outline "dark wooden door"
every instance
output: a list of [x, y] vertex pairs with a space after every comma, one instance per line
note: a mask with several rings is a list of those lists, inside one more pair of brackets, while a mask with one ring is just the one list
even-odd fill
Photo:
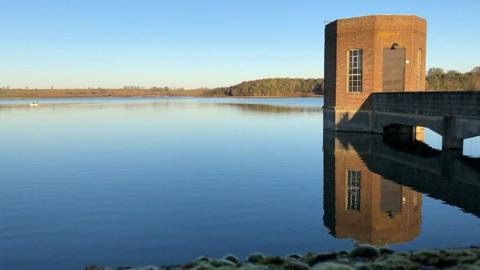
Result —
[[405, 63], [405, 48], [397, 48], [391, 49], [386, 47], [383, 52], [383, 91], [385, 92], [404, 91]]

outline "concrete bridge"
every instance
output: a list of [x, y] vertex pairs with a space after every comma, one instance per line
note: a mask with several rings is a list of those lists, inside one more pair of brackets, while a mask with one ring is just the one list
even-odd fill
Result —
[[336, 131], [367, 132], [381, 134], [410, 134], [414, 137], [419, 127], [429, 128], [442, 136], [442, 149], [459, 150], [463, 149], [463, 140], [480, 135], [480, 92], [461, 91], [449, 92], [381, 92], [371, 93], [357, 111], [335, 109], [336, 119], [334, 123], [334, 117], [328, 117], [330, 112], [326, 108], [326, 129], [333, 126]]
[[373, 133], [414, 133], [418, 126], [429, 128], [442, 136], [442, 149], [463, 149], [463, 140], [480, 135], [480, 92], [402, 92], [400, 93], [372, 93], [371, 96]]

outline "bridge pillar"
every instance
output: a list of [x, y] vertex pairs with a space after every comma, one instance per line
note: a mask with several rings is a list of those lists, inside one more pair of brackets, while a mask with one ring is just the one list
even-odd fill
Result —
[[458, 150], [462, 151], [463, 147], [463, 138], [459, 136], [458, 135], [457, 133], [462, 131], [457, 127], [456, 120], [456, 119], [452, 117], [445, 117], [444, 122], [444, 133], [442, 137], [442, 150]]
[[445, 134], [442, 138], [442, 149], [445, 150], [462, 150], [463, 148], [463, 139], [457, 139], [452, 136], [445, 136]]

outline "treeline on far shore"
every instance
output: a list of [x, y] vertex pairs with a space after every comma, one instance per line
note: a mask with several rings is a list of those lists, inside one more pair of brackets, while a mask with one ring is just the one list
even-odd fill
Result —
[[[144, 88], [136, 86], [129, 86], [119, 89], [108, 89], [98, 88], [76, 89], [11, 89], [8, 87], [0, 87], [0, 98], [50, 98], [73, 97], [144, 97], [167, 96], [213, 97], [295, 97], [324, 95], [324, 83], [323, 79], [315, 78], [311, 79], [291, 78], [273, 78], [271, 79], [263, 79], [243, 82], [236, 85], [211, 89], [207, 88], [191, 89], [160, 87]], [[430, 68], [427, 73], [426, 80], [427, 90], [452, 91], [480, 91], [480, 66], [464, 73], [452, 70], [446, 71], [440, 68]]]
[[248, 81], [229, 87], [213, 89], [203, 93], [207, 96], [260, 96], [306, 96], [323, 95], [323, 79], [261, 79], [263, 80]]
[[468, 90], [476, 91], [480, 90], [480, 66], [473, 68], [470, 72], [463, 73], [456, 71], [452, 70], [446, 71], [440, 68], [430, 68], [427, 73], [427, 90], [445, 90], [449, 91]]
[[72, 97], [144, 97], [167, 96], [217, 97], [241, 96], [266, 97], [287, 97], [314, 96], [323, 94], [323, 79], [274, 78], [243, 82], [234, 86], [211, 89], [203, 88], [189, 90], [181, 89], [173, 89], [166, 87], [159, 87], [145, 88], [134, 86], [130, 86], [119, 89], [107, 89], [99, 88], [77, 89], [10, 89], [6, 87], [0, 89], [0, 98], [49, 98]]

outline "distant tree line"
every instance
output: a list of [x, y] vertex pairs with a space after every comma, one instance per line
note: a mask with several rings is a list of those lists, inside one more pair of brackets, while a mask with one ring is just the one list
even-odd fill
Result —
[[429, 69], [427, 73], [427, 89], [430, 90], [480, 90], [480, 66], [475, 68], [471, 70], [473, 71], [462, 73], [457, 71], [451, 70], [445, 72], [443, 69], [434, 67]]
[[280, 78], [274, 78], [272, 79], [266, 79], [243, 82], [233, 86], [220, 88], [204, 91], [203, 96], [214, 96], [218, 97], [223, 96], [255, 96], [260, 97], [273, 96], [304, 96], [323, 95], [323, 79], [302, 79]]

